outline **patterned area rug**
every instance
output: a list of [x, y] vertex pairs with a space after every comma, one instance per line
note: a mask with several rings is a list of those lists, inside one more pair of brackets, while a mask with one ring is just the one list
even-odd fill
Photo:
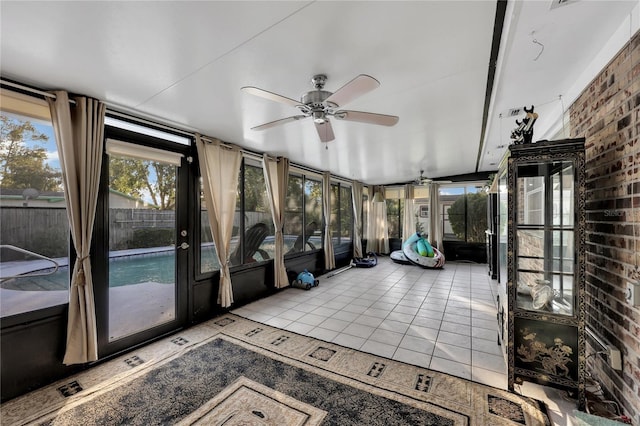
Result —
[[2, 424], [84, 425], [89, 424], [165, 425], [170, 424], [193, 425], [452, 425], [550, 425], [543, 403], [484, 385], [267, 326], [230, 314], [221, 317], [93, 368], [87, 371], [4, 404], [1, 408]]

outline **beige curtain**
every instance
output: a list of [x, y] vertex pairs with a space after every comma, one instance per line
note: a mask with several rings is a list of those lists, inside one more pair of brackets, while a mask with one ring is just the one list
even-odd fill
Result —
[[284, 213], [288, 184], [289, 160], [281, 156], [278, 160], [270, 159], [267, 154], [263, 154], [263, 167], [267, 191], [271, 207], [273, 221], [275, 229], [275, 247], [274, 270], [274, 282], [276, 288], [282, 288], [288, 286], [289, 284], [284, 261], [284, 238], [283, 234], [284, 226]]
[[[387, 210], [386, 201], [384, 198], [384, 187], [378, 186], [373, 188], [372, 195], [370, 202], [370, 211], [368, 227], [368, 242], [367, 251], [384, 254], [389, 253], [388, 228], [387, 225]], [[377, 198], [376, 193], [380, 194]], [[375, 200], [379, 197], [379, 201]]]
[[104, 125], [105, 105], [97, 100], [84, 97], [73, 97], [75, 105], [70, 104], [68, 94], [64, 91], [55, 91], [56, 99], [47, 98], [50, 108], [62, 172], [67, 212], [72, 240], [77, 256], [73, 266], [69, 302], [66, 350], [63, 361], [66, 365], [90, 362], [98, 359], [97, 336], [95, 312], [95, 303], [91, 270], [90, 251], [102, 162], [104, 139]]
[[404, 202], [403, 220], [402, 235], [402, 242], [406, 241], [408, 238], [416, 232], [416, 220], [414, 208], [414, 189], [412, 184], [406, 184], [404, 188], [405, 199]]
[[354, 220], [353, 221], [354, 228], [353, 241], [353, 256], [357, 258], [363, 257], [361, 228], [362, 214], [363, 192], [363, 187], [362, 183], [356, 181], [352, 181], [352, 196]]
[[233, 227], [238, 183], [238, 177], [242, 159], [242, 153], [238, 147], [223, 146], [219, 141], [204, 142], [199, 134], [196, 134], [196, 145], [203, 184], [204, 196], [207, 207], [208, 216], [216, 249], [217, 258], [220, 265], [220, 277], [219, 290], [217, 302], [223, 307], [229, 307], [233, 302], [233, 295], [229, 267], [230, 246]]
[[440, 204], [439, 189], [440, 185], [436, 183], [431, 183], [429, 188], [430, 202], [429, 211], [430, 229], [429, 242], [443, 252], [442, 235], [443, 232], [442, 227], [442, 219], [440, 216]]
[[328, 270], [335, 269], [335, 258], [332, 241], [330, 225], [331, 219], [331, 191], [330, 174], [326, 171], [323, 175], [323, 211], [325, 220], [324, 227], [324, 245], [325, 269]]

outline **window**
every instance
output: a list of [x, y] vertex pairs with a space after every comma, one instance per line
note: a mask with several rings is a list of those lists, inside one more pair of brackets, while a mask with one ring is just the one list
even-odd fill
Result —
[[[230, 252], [231, 266], [235, 266], [272, 259], [275, 255], [275, 233], [262, 165], [259, 161], [245, 157], [239, 175], [239, 183]], [[310, 178], [301, 173], [294, 172], [289, 175], [284, 215], [284, 255], [321, 249], [323, 245], [322, 236], [322, 186], [321, 181]], [[204, 199], [201, 194], [200, 200], [201, 218], [201, 264], [200, 273], [218, 271], [219, 266], [215, 257], [215, 247], [212, 241]]]
[[304, 212], [305, 234], [307, 240], [312, 246], [308, 244], [305, 246], [305, 250], [319, 249], [323, 249], [323, 226], [322, 181], [305, 177], [304, 184]]
[[45, 101], [8, 91], [2, 90], [0, 116], [0, 230], [0, 245], [0, 278], [19, 277], [3, 280], [0, 290], [0, 316], [4, 317], [67, 303], [69, 286], [69, 230], [60, 163], [48, 106]]
[[304, 178], [300, 175], [290, 174], [288, 180], [288, 187], [284, 215], [284, 253], [287, 254], [301, 252], [308, 248], [307, 240], [308, 236], [305, 235], [304, 212], [303, 182]]
[[105, 116], [105, 126], [111, 126], [126, 130], [145, 135], [163, 139], [169, 141], [183, 145], [191, 146], [191, 139], [187, 137], [178, 135], [174, 133], [171, 133], [134, 123], [111, 116]]
[[370, 205], [369, 200], [369, 187], [365, 186], [363, 187], [362, 204], [362, 212], [361, 231], [361, 235], [363, 240], [368, 240], [369, 236], [368, 234], [370, 210], [369, 212]]
[[199, 269], [201, 274], [216, 271], [220, 269], [220, 266], [217, 257], [215, 244], [213, 240], [210, 223], [208, 217], [208, 213], [202, 186], [202, 178], [199, 179], [200, 189], [200, 267]]
[[353, 202], [352, 198], [351, 187], [341, 184], [340, 187], [340, 242], [351, 242], [353, 238]]
[[485, 232], [487, 228], [487, 194], [482, 190], [483, 184], [469, 184], [464, 186], [448, 186], [440, 189], [440, 203], [443, 226], [443, 240], [454, 241], [461, 241], [469, 243], [484, 243], [486, 236]]
[[401, 239], [402, 237], [404, 198], [404, 190], [400, 187], [386, 187], [384, 191], [387, 209], [387, 217], [388, 237], [391, 238]]
[[244, 254], [243, 263], [249, 263], [271, 259], [275, 254], [275, 245], [273, 220], [262, 166], [259, 162], [245, 158], [243, 167], [244, 175], [242, 191], [244, 219], [243, 250]]
[[353, 228], [353, 209], [351, 191], [351, 187], [340, 183], [331, 183], [331, 217], [330, 228], [334, 247], [338, 245], [352, 242]]
[[[236, 203], [230, 249], [230, 266], [234, 266], [266, 260], [272, 258], [275, 250], [273, 221], [269, 202], [268, 202], [263, 170], [260, 162], [256, 160], [245, 158], [239, 173]], [[200, 198], [201, 222], [200, 249], [201, 273], [212, 272], [219, 269], [219, 265], [215, 257], [215, 248], [211, 239], [211, 233], [206, 210], [206, 204], [202, 194]]]
[[331, 207], [330, 228], [331, 236], [331, 240], [334, 247], [340, 243], [340, 202], [339, 204], [340, 196], [339, 184], [331, 184], [331, 202], [330, 200]]
[[426, 186], [414, 186], [414, 198], [413, 202], [414, 206], [414, 212], [416, 232], [418, 232], [424, 235], [431, 236], [430, 227], [430, 207], [429, 188]]
[[289, 175], [287, 198], [285, 210], [284, 236], [285, 242], [285, 254], [297, 253], [319, 249], [323, 247], [322, 234], [322, 186], [320, 182], [301, 174], [294, 173]]
[[322, 234], [323, 229], [322, 212], [322, 182], [305, 176], [303, 186], [304, 218], [304, 232], [305, 244], [303, 250], [305, 251], [321, 249], [323, 247]]
[[402, 219], [403, 215], [402, 211], [404, 206], [404, 199], [386, 199], [387, 207], [387, 218], [388, 234], [389, 238], [395, 238], [399, 239], [402, 238]]

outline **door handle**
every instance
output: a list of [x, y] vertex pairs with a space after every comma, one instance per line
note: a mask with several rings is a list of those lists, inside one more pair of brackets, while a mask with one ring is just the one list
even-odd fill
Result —
[[183, 242], [179, 247], [184, 250], [188, 249], [189, 248], [189, 244], [185, 242]]

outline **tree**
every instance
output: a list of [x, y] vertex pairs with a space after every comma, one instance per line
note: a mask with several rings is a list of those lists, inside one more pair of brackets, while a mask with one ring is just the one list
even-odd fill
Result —
[[340, 186], [340, 212], [341, 222], [340, 229], [342, 237], [347, 237], [351, 236], [352, 232], [353, 222], [353, 211], [351, 189], [350, 187]]
[[170, 210], [175, 208], [175, 197], [176, 173], [175, 166], [152, 161], [140, 160], [131, 158], [111, 156], [109, 164], [109, 182], [110, 188], [122, 193], [127, 194], [143, 199], [147, 194], [151, 199], [153, 204], [157, 206], [162, 210]]
[[404, 203], [404, 199], [386, 199], [387, 207], [387, 218], [388, 234], [389, 238], [402, 238], [402, 227], [401, 222], [403, 213]]
[[308, 223], [315, 222], [320, 227], [324, 223], [322, 222], [323, 216], [322, 191], [322, 182], [309, 179], [305, 179], [304, 186], [305, 219], [305, 223], [310, 224]]
[[448, 211], [449, 222], [453, 231], [457, 237], [466, 242], [483, 242], [485, 239], [485, 232], [487, 228], [487, 198], [486, 193], [482, 192], [476, 193], [469, 193], [458, 198], [450, 207]]
[[155, 205], [160, 207], [161, 210], [169, 210], [175, 208], [175, 202], [176, 170], [175, 166], [168, 164], [164, 164], [156, 162], [147, 162], [149, 167], [151, 167], [155, 173], [156, 180], [149, 179], [146, 181], [148, 190]]
[[244, 195], [245, 211], [250, 212], [265, 212], [270, 211], [270, 208], [266, 198], [266, 186], [263, 169], [259, 167], [247, 165], [244, 170]]
[[[48, 136], [38, 131], [30, 121], [13, 118], [0, 113], [0, 184], [1, 188], [22, 189], [33, 188], [39, 191], [61, 191], [62, 176], [60, 171], [54, 170], [47, 162], [47, 148], [41, 144], [49, 141]], [[33, 146], [28, 146], [26, 142], [31, 142]]]

